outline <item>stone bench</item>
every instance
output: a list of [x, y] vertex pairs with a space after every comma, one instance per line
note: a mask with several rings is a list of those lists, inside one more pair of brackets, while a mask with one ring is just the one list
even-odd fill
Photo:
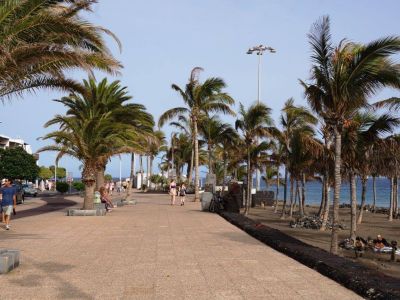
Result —
[[15, 268], [19, 266], [20, 251], [19, 250], [9, 249], [0, 249], [0, 274], [4, 274], [9, 272]]
[[93, 209], [85, 210], [78, 208], [72, 208], [68, 209], [67, 214], [67, 216], [105, 216], [107, 211], [106, 212], [105, 205], [102, 203], [95, 204]]
[[117, 207], [121, 207], [125, 205], [126, 204], [125, 201], [124, 202], [121, 198], [120, 200], [114, 200], [112, 201], [113, 205]]

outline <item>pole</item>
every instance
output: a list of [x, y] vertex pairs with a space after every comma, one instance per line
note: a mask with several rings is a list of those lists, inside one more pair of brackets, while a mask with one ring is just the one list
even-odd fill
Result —
[[[257, 101], [259, 105], [261, 100], [261, 98], [260, 100], [261, 94], [261, 86], [260, 82], [261, 78], [261, 60], [262, 52], [258, 52], [260, 53], [257, 53], [258, 57], [258, 81], [257, 87], [258, 85], [257, 93], [258, 91], [257, 97]], [[256, 190], [259, 191], [260, 189], [260, 176], [261, 178], [260, 170], [258, 167], [256, 170]], [[258, 143], [259, 139], [257, 137], [257, 145]]]
[[119, 156], [119, 182], [121, 188], [122, 185], [122, 165], [121, 156]]
[[55, 172], [54, 170], [55, 175], [54, 178], [54, 182], [55, 186], [54, 187], [56, 191], [57, 177], [57, 160], [56, 158], [55, 165]]

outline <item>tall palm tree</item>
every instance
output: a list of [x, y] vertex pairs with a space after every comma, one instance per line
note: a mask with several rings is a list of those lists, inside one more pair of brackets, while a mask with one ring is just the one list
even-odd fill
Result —
[[232, 135], [234, 131], [232, 127], [228, 124], [221, 121], [217, 116], [214, 116], [210, 118], [205, 118], [200, 124], [199, 128], [202, 136], [204, 140], [207, 145], [208, 157], [208, 165], [209, 173], [213, 173], [213, 159], [215, 147], [222, 141], [228, 137], [225, 135]]
[[381, 88], [387, 86], [400, 87], [400, 71], [397, 65], [390, 60], [391, 55], [400, 51], [400, 39], [396, 37], [388, 37], [377, 40], [364, 45], [342, 40], [335, 48], [332, 43], [330, 32], [329, 17], [325, 17], [316, 22], [309, 36], [312, 52], [311, 56], [313, 63], [311, 70], [311, 83], [300, 81], [304, 87], [306, 96], [313, 110], [318, 113], [333, 130], [335, 145], [334, 192], [334, 203], [331, 245], [331, 252], [336, 254], [338, 247], [339, 215], [339, 208], [341, 181], [341, 142], [342, 132], [345, 121], [349, 119], [361, 108], [367, 105], [368, 97], [374, 94]]
[[220, 78], [208, 78], [201, 84], [198, 79], [198, 74], [202, 69], [197, 67], [192, 70], [189, 80], [184, 89], [182, 89], [174, 83], [171, 87], [179, 93], [183, 100], [186, 107], [178, 107], [170, 109], [165, 112], [160, 116], [159, 123], [160, 128], [167, 120], [172, 119], [180, 115], [185, 115], [190, 119], [193, 126], [194, 149], [195, 165], [195, 201], [199, 201], [199, 155], [198, 132], [198, 123], [201, 122], [208, 113], [215, 112], [221, 112], [227, 114], [235, 115], [230, 106], [234, 104], [234, 100], [226, 93], [222, 91], [226, 86], [225, 82]]
[[285, 172], [284, 199], [282, 211], [281, 216], [282, 219], [285, 218], [285, 209], [287, 201], [288, 170], [290, 169], [289, 161], [290, 151], [291, 151], [290, 147], [291, 139], [293, 138], [294, 132], [299, 131], [308, 131], [310, 127], [316, 124], [317, 120], [305, 107], [299, 106], [294, 106], [294, 99], [290, 98], [285, 102], [280, 119], [281, 130], [275, 130], [274, 135], [278, 140], [284, 149], [285, 163]]
[[102, 35], [104, 33], [112, 37], [120, 46], [120, 43], [113, 33], [106, 29], [89, 22], [82, 17], [82, 13], [90, 11], [92, 4], [96, 2], [92, 0], [72, 1], [62, 0], [58, 1], [40, 0], [8, 0], [0, 2], [0, 42], [1, 46], [0, 53], [0, 100], [4, 101], [7, 98], [40, 88], [51, 88], [81, 90], [81, 85], [66, 76], [66, 72], [77, 68], [92, 73], [92, 69], [97, 69], [113, 74], [121, 68], [121, 64], [114, 59], [107, 47]]
[[271, 109], [261, 103], [252, 105], [246, 110], [244, 106], [240, 102], [239, 114], [240, 118], [236, 120], [235, 125], [236, 130], [240, 130], [242, 134], [243, 139], [246, 146], [247, 162], [247, 194], [244, 214], [248, 215], [251, 203], [251, 195], [253, 176], [252, 172], [251, 157], [252, 149], [256, 146], [255, 143], [258, 138], [262, 138], [270, 135], [270, 127], [274, 123], [270, 115], [271, 113]]
[[188, 185], [192, 184], [192, 180], [194, 164], [194, 146], [193, 129], [193, 125], [191, 121], [186, 116], [182, 115], [178, 116], [177, 121], [170, 122], [169, 125], [175, 127], [190, 137], [192, 142], [190, 163], [188, 165], [187, 171]]

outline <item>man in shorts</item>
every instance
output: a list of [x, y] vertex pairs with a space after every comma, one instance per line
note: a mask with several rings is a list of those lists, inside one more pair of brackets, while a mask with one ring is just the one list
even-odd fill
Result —
[[12, 186], [12, 181], [8, 179], [5, 179], [4, 185], [1, 189], [0, 187], [0, 192], [2, 195], [1, 207], [2, 211], [2, 220], [5, 224], [7, 230], [11, 229], [10, 228], [10, 224], [9, 226], [11, 214], [16, 206], [16, 190], [17, 189]]

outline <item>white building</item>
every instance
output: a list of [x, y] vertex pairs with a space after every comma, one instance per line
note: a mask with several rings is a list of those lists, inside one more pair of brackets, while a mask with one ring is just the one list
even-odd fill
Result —
[[32, 150], [31, 145], [24, 142], [24, 140], [20, 139], [14, 139], [7, 136], [3, 135], [0, 134], [0, 148], [3, 149], [9, 148], [22, 147], [27, 153], [32, 154]]

